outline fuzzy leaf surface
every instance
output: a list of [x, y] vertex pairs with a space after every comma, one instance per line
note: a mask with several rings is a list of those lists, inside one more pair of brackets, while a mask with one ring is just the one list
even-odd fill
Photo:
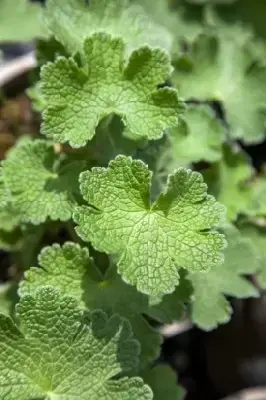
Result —
[[224, 217], [224, 207], [211, 196], [207, 195], [207, 188], [201, 175], [190, 170], [180, 169], [170, 176], [166, 191], [160, 194], [156, 201], [152, 203], [150, 197], [151, 182], [152, 174], [144, 163], [138, 160], [133, 161], [131, 157], [119, 156], [110, 162], [108, 168], [94, 168], [81, 174], [80, 179], [80, 187], [82, 195], [89, 205], [78, 207], [74, 214], [75, 221], [78, 225], [76, 229], [82, 239], [90, 242], [97, 250], [117, 255], [118, 261], [118, 271], [126, 282], [136, 286], [138, 290], [150, 296], [152, 301], [158, 302], [164, 294], [171, 293], [178, 284], [179, 278], [178, 268], [184, 268], [193, 271], [207, 270], [213, 266], [222, 263], [223, 257], [221, 252], [225, 244], [223, 236], [212, 230]]
[[137, 6], [128, 0], [91, 0], [87, 6], [83, 0], [48, 0], [45, 12], [45, 20], [49, 31], [57, 40], [63, 44], [70, 54], [74, 54], [78, 51], [82, 51], [84, 39], [97, 32], [103, 32], [115, 36], [123, 37], [126, 44], [126, 51], [128, 55], [133, 50], [146, 44], [153, 47], [161, 47], [166, 50], [170, 50], [172, 45], [172, 36], [167, 29], [153, 22], [153, 19], [149, 18], [141, 6]]
[[257, 271], [259, 267], [258, 260], [255, 249], [250, 240], [242, 237], [240, 232], [232, 225], [226, 227], [225, 232], [228, 246], [225, 250], [225, 260], [223, 265], [217, 266], [208, 272], [190, 274], [190, 278], [194, 289], [194, 299], [192, 307], [192, 320], [201, 328], [207, 330], [214, 329], [218, 324], [228, 322], [232, 312], [231, 306], [225, 295], [238, 298], [259, 297], [257, 289], [244, 277]]
[[[43, 250], [39, 257], [39, 262], [40, 268], [33, 267], [25, 273], [25, 280], [21, 282], [19, 291], [20, 295], [32, 294], [41, 285], [47, 284], [55, 287], [59, 289], [61, 293], [70, 295], [76, 298], [81, 307], [85, 307], [91, 311], [101, 309], [112, 314], [116, 313], [126, 318], [130, 321], [134, 335], [141, 345], [140, 362], [142, 368], [147, 362], [151, 362], [159, 356], [161, 340], [160, 336], [150, 327], [143, 315], [146, 314], [154, 316], [158, 316], [157, 320], [161, 321], [169, 318], [168, 315], [174, 308], [175, 318], [182, 317], [184, 307], [183, 302], [189, 298], [190, 293], [190, 289], [181, 283], [180, 287], [184, 290], [180, 290], [174, 295], [165, 296], [162, 304], [158, 310], [156, 307], [149, 307], [147, 296], [139, 292], [132, 286], [126, 284], [117, 273], [115, 267], [110, 267], [107, 271], [105, 275], [102, 275], [89, 256], [88, 250], [76, 244], [68, 242], [61, 247], [56, 244]], [[170, 296], [173, 298], [172, 303], [172, 308], [168, 306], [169, 300], [166, 299]]]
[[200, 100], [215, 100], [221, 102], [225, 110], [225, 117], [229, 125], [232, 138], [241, 138], [247, 143], [255, 143], [261, 141], [265, 137], [266, 79], [266, 66], [259, 64], [252, 65], [253, 61], [247, 48], [245, 43], [241, 44], [233, 38], [220, 40], [212, 36], [201, 35], [193, 44], [191, 55], [193, 63], [188, 64], [182, 60], [178, 63], [175, 74], [173, 78], [182, 95], [185, 99], [194, 98]]
[[0, 366], [1, 370], [0, 385], [1, 398], [12, 400], [26, 400], [35, 398], [40, 400], [113, 399], [120, 400], [137, 399], [148, 400], [152, 399], [151, 391], [148, 386], [144, 385], [140, 378], [124, 378], [116, 380], [111, 379], [118, 374], [132, 368], [137, 362], [139, 349], [138, 344], [133, 338], [129, 322], [115, 315], [109, 318], [102, 312], [87, 314], [77, 306], [77, 302], [73, 297], [60, 295], [59, 291], [49, 286], [38, 288], [34, 296], [27, 295], [23, 297], [17, 307], [17, 315], [20, 324], [18, 328], [11, 319], [3, 315], [0, 316]]
[[48, 218], [55, 220], [67, 220], [71, 218], [73, 208], [77, 201], [78, 191], [78, 176], [84, 167], [84, 163], [74, 161], [68, 162], [62, 159], [55, 152], [53, 144], [43, 140], [33, 140], [28, 139], [20, 142], [10, 151], [6, 159], [3, 163], [3, 174], [4, 180], [11, 194], [13, 207], [21, 216], [21, 221], [35, 224], [39, 224], [43, 222]]
[[122, 39], [114, 38], [104, 33], [97, 33], [85, 40], [84, 45], [84, 65], [79, 67], [72, 58], [59, 57], [54, 63], [48, 63], [41, 72], [43, 100], [49, 105], [44, 110], [42, 132], [48, 136], [59, 142], [69, 142], [72, 147], [82, 147], [94, 136], [96, 127], [103, 118], [113, 114], [118, 114], [132, 137], [154, 139], [161, 137], [165, 128], [176, 125], [180, 114], [183, 110], [183, 104], [174, 88], [164, 88], [156, 89], [157, 85], [164, 82], [171, 73], [169, 56], [163, 50], [143, 47], [133, 52], [127, 64], [124, 59], [125, 51], [125, 45]]

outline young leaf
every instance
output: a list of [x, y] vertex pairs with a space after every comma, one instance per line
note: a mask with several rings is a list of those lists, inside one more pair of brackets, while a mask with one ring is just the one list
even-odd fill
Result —
[[222, 263], [223, 257], [221, 252], [225, 243], [223, 236], [210, 230], [220, 223], [224, 216], [224, 207], [216, 202], [214, 198], [206, 193], [207, 187], [199, 173], [181, 168], [169, 177], [167, 188], [165, 192], [161, 194], [152, 205], [150, 199], [151, 173], [145, 164], [138, 160], [133, 161], [130, 157], [117, 156], [115, 160], [111, 161], [108, 168], [94, 168], [81, 174], [80, 179], [82, 195], [90, 206], [78, 207], [74, 214], [75, 221], [78, 225], [77, 232], [83, 240], [90, 241], [97, 250], [118, 255], [118, 271], [126, 282], [137, 286], [138, 290], [149, 295], [152, 302], [158, 302], [164, 294], [173, 292], [179, 280], [178, 268], [182, 267], [192, 271], [198, 271], [207, 270], [213, 266]]
[[[265, 114], [263, 110], [266, 105], [266, 66], [258, 64], [252, 65], [253, 61], [250, 55], [249, 50], [245, 44], [240, 45], [234, 38], [219, 39], [215, 37], [202, 35], [194, 43], [192, 49], [192, 56], [194, 63], [190, 69], [183, 61], [178, 63], [173, 79], [180, 90], [181, 95], [185, 98], [195, 98], [201, 100], [215, 100], [221, 102], [225, 110], [225, 116], [229, 124], [232, 137], [242, 139], [247, 143], [255, 143], [263, 140], [265, 133]], [[236, 61], [233, 64], [232, 59]]]
[[28, 41], [33, 39], [38, 36], [42, 35], [43, 28], [41, 22], [41, 6], [28, 0], [0, 0], [0, 42]]
[[177, 385], [177, 379], [176, 374], [169, 366], [165, 365], [159, 365], [154, 367], [142, 375], [142, 377], [147, 384], [149, 385], [152, 390], [154, 395], [153, 400], [180, 400], [184, 399], [184, 395], [185, 395], [184, 391], [181, 387]]
[[200, 161], [214, 162], [220, 160], [222, 157], [222, 143], [225, 138], [225, 129], [221, 122], [216, 119], [213, 111], [208, 106], [190, 106], [187, 110], [178, 127], [169, 130], [169, 142], [171, 154], [175, 164], [181, 166]]
[[57, 40], [63, 44], [70, 54], [74, 54], [78, 51], [82, 51], [84, 39], [97, 32], [104, 32], [116, 36], [123, 37], [126, 44], [126, 51], [128, 55], [134, 49], [146, 44], [155, 47], [161, 47], [167, 50], [171, 50], [172, 41], [172, 37], [166, 28], [154, 23], [152, 19], [147, 16], [142, 8], [131, 4], [129, 0], [91, 0], [87, 6], [85, 1], [79, 0], [48, 0], [45, 12], [45, 20], [49, 31]]
[[161, 50], [144, 47], [133, 52], [126, 66], [124, 59], [125, 44], [122, 40], [102, 33], [92, 35], [84, 41], [84, 65], [81, 69], [73, 59], [59, 57], [55, 63], [49, 63], [43, 67], [41, 75], [44, 99], [48, 104], [43, 113], [43, 119], [42, 132], [60, 143], [68, 141], [72, 147], [81, 147], [94, 136], [97, 125], [105, 117], [113, 113], [120, 116], [131, 136], [140, 139], [144, 137], [155, 139], [161, 137], [165, 128], [177, 125], [178, 118], [184, 107], [175, 90], [171, 88], [164, 88], [156, 89], [157, 85], [164, 82], [171, 72], [170, 60], [167, 54]]
[[136, 365], [139, 351], [138, 343], [132, 339], [131, 329], [127, 321], [115, 315], [108, 319], [106, 315], [100, 311], [85, 315], [83, 311], [77, 307], [77, 302], [73, 297], [60, 295], [56, 289], [46, 286], [38, 289], [34, 296], [26, 296], [21, 299], [17, 309], [17, 315], [20, 323], [18, 328], [9, 317], [0, 314], [0, 392], [1, 398], [12, 400], [45, 399], [71, 400], [80, 399], [111, 399], [118, 400], [137, 399], [148, 400], [152, 399], [152, 393], [148, 386], [144, 385], [140, 378], [125, 378], [113, 380], [118, 374], [129, 370]]
[[216, 266], [210, 271], [206, 273], [191, 273], [190, 278], [194, 287], [194, 299], [192, 307], [192, 320], [201, 328], [207, 330], [214, 329], [218, 324], [228, 322], [232, 312], [231, 305], [224, 295], [232, 296], [238, 298], [258, 297], [259, 293], [256, 289], [244, 276], [256, 272], [259, 266], [255, 250], [250, 240], [243, 238], [238, 230], [231, 225], [225, 228], [226, 238], [228, 242], [228, 246], [225, 251], [225, 260], [223, 265]]
[[77, 201], [77, 197], [79, 192], [77, 183], [79, 174], [84, 167], [84, 162], [68, 162], [60, 158], [55, 152], [52, 144], [42, 140], [33, 140], [27, 139], [18, 143], [17, 146], [12, 148], [3, 164], [3, 172], [4, 180], [11, 193], [12, 199], [12, 204], [15, 210], [21, 214], [21, 221], [35, 224], [39, 224], [43, 222], [48, 218], [55, 220], [67, 220], [71, 218], [73, 208]]
[[76, 298], [81, 307], [85, 307], [91, 311], [96, 309], [102, 309], [109, 313], [116, 313], [126, 318], [130, 321], [133, 330], [134, 336], [141, 344], [140, 365], [142, 367], [159, 356], [161, 340], [160, 336], [149, 326], [146, 320], [143, 316], [145, 314], [158, 316], [158, 320], [160, 321], [166, 318], [167, 312], [171, 313], [173, 308], [176, 318], [181, 317], [184, 309], [183, 301], [188, 298], [190, 294], [189, 290], [181, 284], [182, 293], [177, 291], [172, 302], [170, 307], [167, 303], [167, 295], [162, 303], [166, 304], [159, 314], [159, 311], [154, 308], [148, 306], [148, 298], [139, 292], [132, 286], [126, 284], [117, 273], [115, 268], [110, 267], [104, 276], [100, 272], [95, 266], [89, 256], [88, 250], [73, 243], [66, 243], [61, 247], [56, 244], [43, 250], [39, 257], [40, 268], [33, 267], [25, 273], [25, 280], [20, 283], [19, 294], [23, 296], [26, 294], [32, 294], [39, 286], [47, 284], [58, 288], [61, 293], [70, 295]]
[[252, 177], [253, 173], [253, 169], [247, 154], [241, 151], [232, 149], [228, 146], [224, 146], [223, 153], [223, 158], [217, 165], [213, 165], [210, 169], [204, 172], [204, 176], [211, 194], [227, 207], [227, 216], [228, 220], [232, 221], [236, 220], [237, 216], [242, 213], [245, 214], [250, 214], [249, 207], [252, 193], [251, 188], [248, 182]]

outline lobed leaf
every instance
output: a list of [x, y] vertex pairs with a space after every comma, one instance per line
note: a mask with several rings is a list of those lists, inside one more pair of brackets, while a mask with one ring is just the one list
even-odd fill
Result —
[[76, 244], [67, 242], [61, 247], [56, 244], [43, 250], [39, 257], [40, 268], [32, 267], [29, 271], [25, 272], [25, 279], [20, 283], [19, 294], [22, 296], [29, 294], [33, 294], [39, 286], [48, 284], [59, 289], [61, 293], [70, 295], [75, 297], [80, 307], [85, 307], [91, 311], [101, 309], [110, 314], [116, 313], [126, 318], [130, 321], [134, 335], [141, 345], [140, 362], [141, 368], [158, 357], [160, 352], [161, 337], [149, 325], [144, 316], [146, 314], [157, 317], [158, 322], [169, 318], [169, 314], [174, 314], [175, 318], [181, 317], [184, 309], [184, 301], [188, 299], [190, 292], [186, 285], [179, 285], [184, 291], [176, 290], [175, 296], [171, 295], [171, 305], [166, 296], [160, 309], [148, 306], [148, 297], [140, 293], [132, 286], [126, 284], [117, 273], [115, 267], [110, 267], [103, 276], [99, 270], [94, 264], [86, 248], [82, 248]]
[[[186, 99], [193, 99], [215, 101], [220, 102], [224, 108], [225, 112], [225, 116], [230, 128], [230, 133], [233, 138], [242, 139], [247, 143], [256, 143], [262, 141], [265, 136], [266, 83], [266, 69], [265, 65], [258, 63], [254, 63], [249, 47], [246, 43], [241, 43], [234, 37], [218, 38], [214, 36], [201, 35], [193, 44], [191, 52], [191, 56], [193, 63], [188, 64], [184, 58], [177, 63], [176, 70], [173, 78], [182, 96]], [[235, 60], [234, 64], [231, 60]]]
[[3, 174], [4, 180], [11, 194], [12, 200], [12, 205], [15, 211], [19, 213], [21, 222], [30, 222], [34, 224], [39, 224], [43, 222], [48, 218], [55, 220], [60, 220], [64, 221], [70, 219], [72, 215], [73, 208], [77, 201], [79, 193], [78, 186], [78, 178], [79, 174], [84, 168], [84, 162], [63, 160], [55, 151], [53, 144], [42, 140], [32, 140], [28, 139], [20, 142], [10, 151], [5, 161], [3, 161]]
[[229, 225], [224, 228], [225, 235], [229, 246], [225, 249], [225, 260], [223, 265], [218, 265], [208, 272], [204, 273], [191, 273], [190, 277], [194, 290], [194, 299], [192, 305], [192, 320], [201, 328], [207, 330], [214, 329], [219, 324], [228, 322], [232, 313], [232, 308], [225, 295], [239, 298], [258, 297], [259, 293], [252, 283], [245, 279], [245, 275], [250, 275], [256, 272], [259, 267], [258, 260], [255, 249], [251, 241], [243, 237], [239, 231], [232, 225]]
[[222, 144], [225, 139], [225, 128], [220, 121], [216, 119], [214, 112], [207, 106], [202, 105], [200, 106], [190, 106], [186, 111], [179, 126], [168, 131], [169, 139], [169, 152], [171, 152], [172, 163], [181, 166], [185, 166], [191, 163], [201, 162], [199, 161], [214, 162], [219, 161], [222, 157]]
[[17, 307], [17, 316], [19, 320], [19, 329], [9, 317], [0, 314], [0, 396], [9, 400], [48, 399], [69, 400], [82, 399], [113, 399], [120, 400], [137, 399], [148, 400], [152, 399], [152, 393], [149, 387], [139, 378], [131, 378], [113, 379], [119, 374], [126, 372], [137, 364], [139, 349], [138, 343], [133, 339], [129, 323], [116, 315], [109, 318], [103, 312], [99, 311], [87, 314], [77, 306], [77, 302], [73, 297], [60, 295], [59, 291], [49, 286], [37, 288], [34, 296], [28, 295], [23, 297]]
[[84, 43], [84, 65], [80, 68], [72, 58], [59, 57], [55, 63], [49, 63], [43, 67], [41, 75], [44, 100], [48, 105], [44, 108], [42, 132], [60, 143], [69, 142], [72, 147], [82, 147], [94, 136], [96, 127], [102, 119], [112, 114], [119, 115], [131, 136], [137, 139], [147, 138], [154, 139], [161, 137], [165, 128], [175, 126], [184, 107], [175, 90], [171, 88], [156, 89], [157, 85], [164, 82], [171, 73], [169, 56], [162, 50], [143, 47], [133, 52], [126, 66], [124, 59], [125, 45], [122, 39], [114, 38], [104, 33], [97, 33], [86, 39]]
[[78, 225], [76, 229], [82, 239], [91, 243], [97, 250], [117, 255], [118, 261], [118, 271], [126, 282], [137, 286], [138, 290], [150, 296], [152, 302], [159, 302], [163, 295], [173, 292], [179, 280], [178, 269], [182, 267], [191, 271], [203, 271], [223, 262], [222, 250], [225, 244], [223, 235], [211, 230], [224, 219], [224, 207], [215, 201], [212, 196], [207, 195], [206, 191], [207, 187], [199, 173], [180, 168], [174, 174], [169, 176], [166, 192], [161, 193], [155, 202], [151, 205], [150, 194], [151, 178], [152, 174], [143, 162], [123, 156], [118, 156], [110, 162], [108, 168], [95, 168], [80, 175], [81, 192], [88, 205], [78, 207], [74, 213], [74, 220]]

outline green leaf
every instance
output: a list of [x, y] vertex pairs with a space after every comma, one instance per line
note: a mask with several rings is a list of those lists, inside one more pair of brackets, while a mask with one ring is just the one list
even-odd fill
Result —
[[94, 168], [81, 174], [80, 179], [82, 196], [90, 205], [78, 207], [74, 214], [75, 221], [78, 225], [77, 232], [83, 240], [90, 241], [97, 250], [118, 255], [118, 271], [126, 282], [137, 286], [138, 290], [151, 296], [151, 302], [158, 302], [164, 294], [171, 293], [178, 284], [179, 278], [178, 268], [182, 267], [192, 271], [206, 270], [223, 261], [222, 250], [225, 244], [223, 236], [211, 230], [223, 220], [224, 214], [224, 207], [216, 202], [214, 198], [206, 193], [206, 186], [200, 174], [191, 170], [179, 169], [174, 174], [169, 176], [167, 189], [151, 205], [150, 194], [151, 179], [152, 174], [144, 163], [138, 160], [133, 161], [130, 157], [117, 156], [115, 160], [111, 161], [108, 168]]
[[0, 210], [6, 206], [8, 202], [9, 198], [9, 193], [7, 188], [4, 182], [3, 175], [3, 170], [1, 166], [0, 171]]
[[232, 37], [228, 37], [220, 39], [212, 36], [201, 35], [193, 44], [191, 54], [193, 61], [189, 68], [187, 63], [181, 60], [177, 64], [175, 73], [173, 79], [180, 91], [180, 94], [186, 99], [195, 98], [199, 100], [213, 100], [221, 102], [225, 111], [225, 116], [230, 128], [230, 133], [233, 138], [241, 138], [247, 143], [253, 143], [260, 142], [265, 137], [265, 120], [266, 94], [266, 66], [258, 64], [254, 64], [250, 54], [249, 47], [244, 43], [240, 43]]
[[142, 8], [131, 4], [130, 0], [90, 0], [88, 7], [83, 0], [47, 0], [45, 15], [46, 24], [50, 32], [57, 40], [63, 44], [70, 54], [75, 54], [78, 50], [82, 52], [84, 39], [97, 32], [103, 32], [115, 36], [123, 37], [126, 44], [126, 52], [128, 56], [131, 51], [146, 44], [153, 47], [161, 47], [170, 51], [172, 44], [172, 37], [166, 28], [154, 23], [152, 19], [147, 16]]
[[41, 66], [45, 64], [50, 61], [50, 62], [54, 62], [57, 57], [62, 56], [68, 56], [68, 54], [65, 49], [63, 45], [57, 41], [54, 37], [48, 37], [44, 38], [39, 38], [36, 42], [36, 50], [35, 50], [37, 62], [39, 66]]
[[184, 4], [180, 1], [172, 6], [173, 1], [161, 0], [152, 1], [148, 0], [134, 0], [139, 4], [144, 7], [147, 13], [159, 24], [166, 27], [167, 29], [172, 35], [174, 39], [173, 42], [172, 51], [178, 49], [177, 45], [179, 41], [186, 39], [187, 41], [191, 41], [195, 39], [203, 29], [202, 18], [202, 13], [195, 10], [195, 7], [190, 7], [186, 4]]
[[223, 265], [216, 266], [210, 271], [206, 273], [195, 273], [190, 274], [190, 278], [194, 287], [194, 298], [192, 308], [192, 320], [201, 328], [207, 330], [214, 329], [218, 324], [228, 322], [232, 312], [231, 306], [225, 295], [239, 298], [258, 297], [259, 294], [255, 287], [245, 278], [245, 275], [250, 275], [257, 271], [259, 266], [255, 250], [250, 240], [244, 238], [238, 230], [232, 225], [228, 225], [224, 230], [228, 242], [228, 246], [225, 250], [225, 260]]
[[48, 218], [55, 220], [67, 220], [71, 218], [74, 205], [77, 204], [77, 197], [79, 193], [78, 186], [78, 177], [84, 166], [83, 162], [68, 161], [56, 154], [52, 144], [42, 140], [32, 140], [28, 139], [20, 142], [9, 152], [7, 158], [3, 163], [3, 170], [4, 180], [12, 196], [12, 204], [15, 210], [20, 213], [22, 222], [30, 222], [34, 224], [39, 224], [43, 222]]
[[4, 181], [3, 174], [3, 169], [1, 166], [0, 171], [0, 249], [5, 250], [15, 250], [19, 248], [21, 244], [21, 235], [19, 230], [17, 229], [20, 223], [20, 215], [13, 207], [11, 203], [10, 193]]
[[0, 249], [7, 250], [15, 250], [21, 247], [22, 241], [22, 236], [20, 230], [18, 229], [21, 221], [21, 216], [19, 212], [13, 208], [13, 206], [9, 203], [4, 207], [0, 209]]
[[0, 229], [0, 248], [1, 250], [10, 251], [16, 251], [20, 249], [22, 244], [22, 238], [20, 230], [17, 229], [13, 231], [5, 231], [4, 229]]
[[30, 98], [31, 102], [31, 107], [32, 107], [34, 111], [38, 112], [42, 112], [42, 111], [45, 107], [46, 104], [41, 91], [41, 82], [39, 81], [37, 81], [33, 86], [29, 87], [26, 91], [27, 96]]
[[183, 309], [184, 305], [191, 301], [193, 290], [191, 283], [188, 279], [186, 271], [179, 270], [180, 278], [179, 284], [171, 294], [165, 295], [160, 303], [150, 306], [147, 311], [147, 314], [154, 320], [164, 324], [170, 324], [177, 321], [182, 319], [183, 315]]
[[0, 313], [2, 314], [9, 315], [13, 315], [14, 311], [15, 305], [18, 301], [17, 286], [16, 284], [9, 282], [5, 282], [0, 285]]
[[221, 122], [215, 118], [214, 112], [208, 106], [190, 106], [187, 110], [178, 127], [169, 130], [169, 144], [173, 166], [184, 166], [194, 162], [204, 161], [213, 162], [220, 160], [222, 157], [222, 143], [225, 138], [225, 129]]
[[124, 126], [120, 118], [116, 115], [113, 115], [101, 121], [99, 125], [96, 130], [96, 134], [86, 147], [88, 148], [92, 155], [92, 158], [96, 161], [97, 165], [107, 166], [111, 159], [115, 158], [117, 155], [122, 154], [129, 156], [135, 156], [138, 150], [139, 149], [144, 147], [147, 142], [146, 140], [133, 140], [129, 138], [124, 135]]
[[169, 57], [164, 51], [157, 49], [153, 50], [148, 47], [141, 48], [132, 53], [127, 65], [125, 65], [124, 56], [125, 46], [123, 40], [102, 33], [95, 34], [84, 41], [84, 65], [81, 69], [72, 58], [59, 57], [55, 63], [49, 63], [43, 67], [41, 75], [44, 99], [48, 104], [43, 113], [44, 122], [42, 126], [42, 132], [48, 136], [59, 142], [69, 142], [72, 147], [81, 147], [94, 136], [96, 127], [103, 118], [113, 113], [120, 116], [131, 136], [140, 139], [144, 138], [155, 139], [161, 137], [165, 128], [177, 125], [178, 117], [184, 107], [175, 90], [171, 88], [164, 88], [156, 89], [157, 85], [164, 82], [171, 73], [171, 69]]
[[34, 4], [28, 0], [0, 0], [0, 42], [17, 41], [28, 41], [34, 39], [34, 38], [43, 34], [43, 30], [41, 22], [41, 6], [38, 4]]
[[250, 240], [256, 251], [256, 255], [259, 260], [259, 269], [258, 280], [262, 288], [265, 289], [266, 287], [266, 230], [265, 226], [258, 226], [247, 221], [240, 224], [239, 228], [244, 237]]
[[0, 392], [1, 398], [10, 400], [47, 399], [69, 400], [82, 399], [113, 399], [117, 400], [138, 399], [147, 400], [152, 399], [152, 393], [148, 386], [144, 385], [140, 378], [132, 378], [112, 379], [122, 372], [126, 372], [136, 365], [138, 359], [139, 347], [137, 342], [133, 340], [130, 326], [127, 321], [115, 315], [109, 318], [103, 312], [97, 312], [86, 315], [83, 310], [78, 308], [76, 300], [69, 296], [61, 296], [56, 289], [46, 286], [38, 289], [34, 296], [24, 296], [17, 307], [17, 316], [19, 320], [19, 329], [11, 319], [3, 315], [0, 316]]
[[228, 5], [233, 3], [237, 0], [185, 0], [189, 3], [196, 4], [207, 4], [205, 3], [221, 5], [223, 4]]
[[251, 162], [246, 154], [238, 149], [234, 149], [224, 145], [223, 154], [223, 158], [220, 162], [204, 172], [204, 176], [211, 194], [227, 207], [227, 217], [229, 221], [234, 221], [239, 214], [250, 214], [249, 206], [252, 193], [249, 183], [254, 172], [252, 167]]
[[126, 318], [130, 321], [133, 330], [134, 336], [141, 344], [140, 365], [141, 367], [157, 358], [160, 352], [161, 337], [148, 324], [143, 315], [145, 314], [158, 316], [157, 320], [161, 321], [167, 318], [169, 313], [173, 311], [176, 318], [181, 317], [183, 313], [184, 306], [183, 302], [189, 297], [189, 289], [181, 284], [182, 292], [178, 291], [172, 299], [172, 305], [168, 307], [169, 300], [166, 299], [170, 296], [165, 296], [163, 301], [164, 307], [160, 312], [154, 307], [149, 307], [147, 297], [136, 290], [135, 287], [126, 284], [117, 273], [115, 267], [110, 267], [103, 276], [90, 259], [88, 250], [73, 243], [66, 243], [61, 247], [56, 244], [43, 250], [39, 257], [39, 262], [40, 268], [33, 267], [25, 273], [25, 280], [20, 283], [19, 294], [23, 296], [26, 294], [32, 294], [39, 286], [47, 284], [58, 288], [61, 293], [68, 294], [76, 298], [80, 306], [93, 310], [102, 309], [109, 313], [116, 313]]
[[177, 385], [177, 379], [176, 374], [169, 366], [165, 365], [158, 365], [153, 368], [142, 375], [142, 377], [146, 383], [150, 386], [152, 390], [154, 395], [153, 400], [180, 400], [184, 399], [184, 391], [181, 387]]
[[21, 216], [18, 210], [14, 209], [13, 205], [9, 202], [5, 207], [1, 208], [0, 209], [0, 227], [7, 232], [11, 232], [19, 226], [21, 222]]
[[252, 216], [262, 217], [266, 217], [266, 178], [265, 174], [260, 174], [262, 175], [257, 176], [250, 185], [250, 192], [251, 190], [250, 201], [248, 207], [248, 214]]

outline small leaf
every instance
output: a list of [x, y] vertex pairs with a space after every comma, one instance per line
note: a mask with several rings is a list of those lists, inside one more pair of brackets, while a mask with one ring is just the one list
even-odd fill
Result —
[[171, 154], [173, 161], [173, 165], [185, 166], [194, 162], [194, 163], [202, 161], [211, 162], [219, 161], [222, 157], [222, 143], [225, 139], [225, 129], [221, 122], [216, 119], [213, 111], [208, 106], [190, 106], [186, 111], [182, 120], [178, 127], [169, 130], [169, 145]]
[[79, 193], [78, 186], [78, 177], [84, 166], [83, 162], [68, 161], [60, 158], [55, 152], [52, 144], [48, 142], [40, 140], [32, 140], [28, 139], [20, 142], [10, 151], [5, 161], [3, 161], [3, 172], [4, 180], [12, 196], [12, 205], [16, 212], [20, 213], [20, 218], [22, 222], [30, 222], [34, 224], [39, 224], [43, 222], [48, 218], [55, 220], [67, 220], [71, 218], [74, 205], [76, 204]]
[[194, 289], [194, 299], [192, 307], [192, 320], [201, 328], [207, 330], [214, 329], [218, 324], [228, 322], [232, 312], [231, 305], [224, 295], [240, 298], [257, 297], [259, 294], [255, 287], [244, 277], [258, 271], [259, 266], [255, 249], [250, 240], [244, 238], [238, 230], [232, 225], [228, 225], [224, 230], [228, 242], [228, 246], [225, 251], [225, 260], [223, 265], [214, 267], [211, 271], [204, 273], [193, 273], [189, 275]]

